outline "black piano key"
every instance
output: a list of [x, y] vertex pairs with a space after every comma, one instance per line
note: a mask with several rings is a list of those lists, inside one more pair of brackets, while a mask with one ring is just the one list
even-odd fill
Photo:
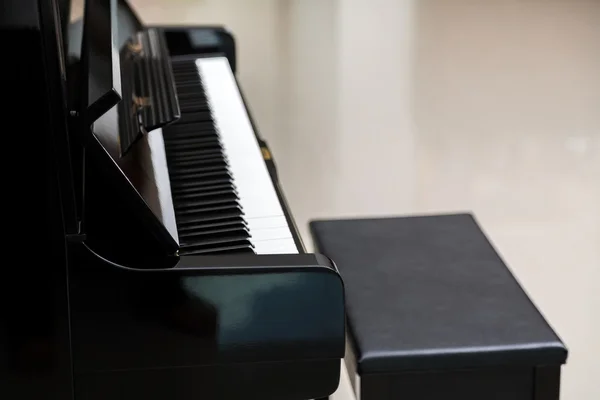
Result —
[[180, 163], [175, 163], [169, 164], [169, 171], [173, 172], [182, 173], [189, 169], [192, 169], [206, 167], [208, 168], [213, 167], [220, 167], [227, 168], [228, 163], [225, 158], [221, 157], [213, 157], [211, 158], [206, 158], [201, 160], [191, 161], [183, 161]]
[[197, 167], [200, 168], [204, 166], [215, 166], [217, 161], [227, 164], [225, 170], [229, 171], [228, 164], [228, 160], [221, 155], [217, 154], [213, 155], [209, 154], [207, 155], [189, 155], [185, 157], [179, 157], [176, 161], [175, 159], [170, 163], [169, 168], [173, 166], [173, 170], [179, 173], [185, 172], [185, 169]]
[[246, 223], [241, 216], [234, 216], [234, 217], [200, 223], [184, 226], [178, 226], [178, 230], [182, 236], [187, 234], [191, 235], [197, 232], [201, 232], [208, 229], [214, 229], [219, 227], [232, 226], [246, 226]]
[[206, 101], [207, 99], [206, 92], [205, 94], [202, 90], [202, 86], [198, 85], [198, 89], [195, 91], [189, 91], [178, 93], [178, 99], [180, 99], [184, 102], [188, 101]]
[[220, 143], [216, 142], [217, 143], [205, 143], [189, 144], [177, 146], [171, 146], [169, 150], [172, 153], [176, 152], [179, 156], [183, 157], [187, 157], [189, 155], [194, 155], [196, 152], [204, 155], [207, 154], [217, 153], [214, 155], [219, 155], [223, 153], [222, 147]]
[[193, 248], [205, 250], [209, 250], [217, 248], [226, 247], [232, 245], [237, 245], [242, 243], [251, 245], [246, 233], [239, 234], [225, 235], [206, 238], [197, 242], [193, 244], [187, 245], [181, 245], [181, 248]]
[[240, 240], [245, 240], [249, 242], [249, 235], [247, 231], [243, 228], [241, 229], [232, 230], [229, 232], [229, 236], [223, 237], [223, 240], [219, 243], [212, 243], [208, 245], [204, 244], [207, 238], [212, 238], [224, 233], [217, 230], [213, 231], [207, 231], [206, 235], [192, 236], [185, 238], [180, 238], [180, 248], [196, 248], [205, 247], [203, 248], [212, 247], [213, 248], [218, 246], [219, 247], [230, 244], [233, 242]]
[[181, 108], [182, 106], [185, 107], [196, 105], [202, 106], [206, 108], [210, 108], [210, 104], [207, 98], [203, 96], [192, 95], [190, 94], [188, 95], [183, 96], [179, 99], [181, 99], [179, 103]]
[[218, 172], [220, 171], [227, 170], [227, 168], [222, 166], [214, 166], [210, 167], [202, 167], [192, 168], [188, 170], [180, 170], [182, 171], [173, 170], [169, 171], [171, 178], [184, 178], [190, 174], [194, 174], [214, 172]]
[[190, 214], [182, 216], [178, 219], [183, 226], [197, 223], [213, 221], [217, 221], [223, 219], [228, 219], [234, 217], [241, 217], [243, 213], [240, 206], [231, 206], [208, 212], [202, 212], [194, 214]]
[[202, 122], [212, 121], [212, 116], [210, 111], [198, 111], [200, 112], [182, 113], [181, 118], [177, 121], [178, 125], [180, 124], [189, 124], [193, 123]]
[[226, 246], [217, 247], [212, 249], [197, 249], [193, 248], [185, 249], [180, 250], [180, 254], [185, 255], [208, 255], [231, 254], [235, 254], [254, 253], [253, 247], [248, 240], [241, 242], [237, 243]]
[[176, 187], [180, 184], [191, 183], [202, 182], [208, 180], [231, 177], [228, 171], [219, 170], [221, 171], [216, 171], [200, 173], [192, 174], [186, 174], [170, 175], [171, 181]]
[[214, 134], [216, 132], [216, 128], [213, 121], [207, 121], [199, 124], [181, 125], [177, 124], [167, 128], [166, 127], [164, 136], [167, 140], [172, 138], [179, 137], [192, 137], [201, 136], [201, 133], [206, 132], [210, 132]]
[[201, 174], [210, 172], [229, 171], [227, 167], [219, 166], [214, 166], [212, 167], [201, 167], [186, 169], [179, 170], [179, 171], [175, 169], [169, 172], [170, 176], [174, 178], [184, 178], [187, 176], [195, 174]]
[[188, 113], [205, 111], [210, 109], [210, 105], [206, 102], [202, 102], [197, 101], [193, 102], [188, 102], [181, 104], [180, 105], [180, 109], [182, 113]]
[[184, 156], [189, 155], [186, 153], [192, 154], [197, 151], [205, 151], [205, 155], [207, 150], [217, 150], [220, 154], [224, 153], [222, 145], [220, 141], [217, 137], [213, 136], [203, 136], [195, 138], [199, 140], [193, 141], [187, 138], [186, 138], [184, 142], [174, 141], [169, 144], [168, 148], [168, 152], [172, 153], [176, 153], [177, 155]]
[[189, 242], [184, 244], [180, 242], [180, 248], [187, 248], [191, 247], [208, 249], [209, 248], [220, 247], [224, 245], [230, 244], [241, 241], [248, 241], [248, 233], [243, 230], [240, 231], [233, 231], [227, 232], [217, 233], [203, 237], [198, 237], [198, 239]]
[[206, 242], [207, 239], [221, 237], [224, 239], [219, 243], [213, 243], [212, 245], [218, 244], [220, 245], [230, 243], [237, 240], [249, 240], [249, 234], [247, 230], [248, 229], [243, 226], [226, 229], [219, 229], [209, 230], [197, 235], [180, 236], [180, 248], [198, 247]]
[[195, 85], [185, 84], [187, 85], [176, 85], [176, 87], [177, 93], [181, 93], [182, 95], [189, 94], [194, 94], [198, 93], [198, 87]]
[[180, 108], [185, 112], [192, 112], [193, 107], [194, 108], [198, 108], [204, 110], [209, 110], [210, 108], [210, 104], [208, 100], [204, 98], [188, 98], [190, 99], [185, 99], [181, 102], [180, 103]]
[[249, 240], [241, 238], [236, 239], [238, 240], [232, 240], [221, 243], [217, 243], [206, 245], [196, 245], [182, 246], [180, 252], [186, 255], [207, 255], [217, 251], [222, 252], [231, 252], [232, 250], [245, 249], [252, 249], [252, 246]]
[[228, 164], [227, 158], [221, 157], [208, 157], [203, 159], [191, 160], [181, 160], [177, 163], [173, 162], [169, 164], [169, 169], [173, 169], [173, 171], [184, 172], [186, 168], [190, 168], [206, 166], [215, 165], [220, 165], [221, 163]]
[[172, 153], [167, 152], [167, 157], [171, 156], [174, 164], [180, 165], [180, 166], [193, 161], [207, 160], [216, 158], [220, 156], [223, 160], [227, 160], [220, 152], [216, 151], [211, 151], [207, 153], [198, 154], [176, 155]]
[[177, 145], [178, 144], [193, 143], [195, 139], [195, 141], [200, 142], [204, 141], [209, 142], [215, 142], [221, 143], [219, 136], [215, 128], [210, 128], [206, 127], [204, 130], [200, 129], [194, 132], [176, 131], [178, 132], [167, 132], [167, 135], [164, 135], [165, 148], [167, 149]]
[[198, 168], [193, 171], [183, 171], [181, 172], [169, 171], [170, 180], [174, 182], [180, 182], [188, 180], [195, 180], [200, 181], [206, 179], [212, 179], [216, 176], [220, 176], [221, 173], [229, 173], [228, 168], [216, 167], [211, 167], [207, 169]]
[[166, 145], [166, 148], [170, 148], [172, 145], [176, 145], [179, 143], [185, 143], [185, 141], [192, 141], [195, 139], [199, 141], [203, 140], [210, 141], [217, 141], [221, 143], [218, 133], [215, 128], [206, 127], [203, 129], [199, 129], [195, 131], [191, 132], [180, 131], [174, 132], [167, 132], [167, 136], [164, 136], [164, 141]]
[[179, 208], [175, 208], [175, 214], [180, 217], [183, 222], [185, 222], [185, 218], [193, 218], [212, 215], [215, 212], [219, 212], [223, 210], [229, 210], [239, 208], [241, 216], [243, 213], [241, 208], [236, 200], [230, 200], [218, 204], [212, 205], [208, 205], [186, 208], [183, 209]]
[[189, 87], [193, 87], [197, 93], [203, 93], [203, 89], [201, 80], [199, 78], [198, 71], [186, 73], [178, 73], [175, 78], [176, 87], [178, 91], [182, 88]]
[[170, 150], [166, 153], [174, 154], [174, 161], [181, 160], [185, 160], [198, 158], [210, 156], [217, 156], [223, 153], [223, 151], [220, 145], [212, 146], [206, 146], [203, 148], [181, 150], [176, 152]]
[[182, 75], [177, 76], [176, 82], [176, 86], [178, 91], [184, 89], [190, 88], [197, 93], [204, 93], [203, 88], [200, 81], [197, 79], [197, 75], [195, 76], [190, 74]]
[[202, 96], [206, 95], [204, 88], [201, 81], [198, 77], [197, 72], [193, 74], [181, 74], [176, 77], [175, 82], [176, 88], [178, 93], [193, 93]]
[[221, 193], [215, 194], [211, 196], [199, 196], [195, 199], [178, 200], [174, 207], [177, 210], [182, 210], [219, 204], [234, 202], [238, 202], [238, 198], [235, 193], [228, 192], [226, 193]]
[[197, 71], [197, 68], [195, 64], [190, 64], [192, 65], [183, 65], [173, 66], [173, 71], [176, 78], [178, 78], [182, 76], [195, 76], [200, 80], [201, 78]]
[[202, 186], [195, 188], [181, 188], [176, 191], [175, 201], [197, 198], [197, 196], [206, 192], [210, 193], [211, 191], [221, 189], [229, 191], [235, 193], [237, 196], [237, 190], [233, 184], [229, 185], [220, 185], [206, 186]]
[[180, 140], [196, 139], [205, 138], [218, 138], [218, 133], [216, 128], [212, 125], [201, 126], [194, 130], [187, 130], [183, 129], [175, 131], [167, 131], [164, 137], [166, 142], [172, 143], [176, 143]]
[[195, 65], [189, 67], [177, 68], [177, 67], [173, 69], [175, 78], [177, 79], [181, 79], [184, 77], [192, 77], [200, 81], [201, 79], [200, 75], [198, 73], [197, 69]]
[[178, 100], [180, 104], [183, 102], [206, 101], [207, 101], [206, 95], [204, 93], [198, 92], [190, 92], [186, 93], [178, 93]]
[[196, 67], [194, 66], [193, 68], [187, 69], [181, 69], [174, 71], [175, 73], [175, 77], [177, 82], [180, 82], [184, 80], [189, 80], [193, 79], [194, 81], [201, 82], [201, 77], [198, 72]]
[[218, 141], [204, 141], [206, 142], [198, 141], [200, 142], [182, 143], [175, 143], [170, 145], [168, 151], [169, 154], [178, 156], [182, 159], [186, 159], [190, 157], [187, 156], [193, 155], [195, 151], [203, 151], [206, 153], [201, 153], [203, 156], [210, 153], [207, 151], [212, 151], [216, 150], [216, 154], [214, 154], [214, 157], [222, 156], [224, 153], [221, 143]]
[[212, 149], [216, 149], [222, 153], [224, 152], [222, 147], [221, 142], [216, 135], [206, 135], [193, 138], [198, 140], [194, 141], [190, 138], [186, 138], [181, 142], [177, 140], [174, 140], [170, 142], [168, 147], [169, 151], [174, 152], [181, 154], [187, 152], [193, 153], [197, 150], [203, 150], [198, 147], [203, 147], [204, 150]]
[[208, 102], [208, 100], [205, 94], [200, 92], [196, 92], [190, 91], [189, 92], [178, 94], [178, 98], [180, 102], [180, 104], [183, 103], [204, 102]]
[[229, 164], [210, 110], [211, 106], [203, 87], [202, 80], [193, 60], [172, 62], [172, 66], [181, 114], [180, 120], [163, 129], [163, 134], [171, 184], [171, 189], [180, 239], [180, 254], [205, 254], [254, 253], [246, 223], [243, 218], [243, 210], [239, 203], [238, 193], [229, 171]]
[[182, 100], [179, 104], [182, 113], [187, 113], [197, 111], [205, 111], [210, 110], [210, 104], [208, 100], [203, 98], [191, 98]]
[[208, 144], [216, 143], [221, 144], [220, 138], [216, 135], [212, 135], [210, 136], [201, 136], [189, 138], [171, 138], [168, 142], [168, 146], [170, 150], [176, 149], [187, 146], [187, 145]]
[[193, 193], [181, 193], [177, 195], [176, 202], [177, 205], [182, 204], [186, 202], [190, 202], [199, 201], [205, 198], [209, 198], [213, 196], [220, 196], [218, 195], [226, 196], [230, 195], [235, 196], [236, 200], [240, 200], [239, 199], [237, 191], [233, 190], [226, 190], [220, 191], [204, 192], [204, 191]]
[[232, 178], [225, 179], [227, 178], [216, 178], [218, 179], [205, 180], [201, 181], [183, 182], [172, 182], [172, 190], [177, 194], [183, 189], [198, 189], [216, 185], [221, 184], [233, 184]]
[[204, 238], [208, 237], [212, 235], [216, 235], [228, 233], [229, 234], [245, 234], [247, 238], [249, 234], [246, 224], [241, 223], [232, 224], [212, 227], [201, 229], [196, 229], [190, 232], [182, 232], [179, 236], [180, 242], [193, 243]]
[[203, 104], [208, 107], [208, 100], [206, 96], [205, 95], [201, 95], [192, 91], [191, 92], [191, 88], [190, 91], [183, 91], [182, 90], [180, 99], [181, 97], [180, 105], [183, 104], [187, 106], [187, 105], [197, 103]]

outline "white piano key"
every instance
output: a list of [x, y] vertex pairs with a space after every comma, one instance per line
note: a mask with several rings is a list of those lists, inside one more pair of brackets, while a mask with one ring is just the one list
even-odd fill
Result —
[[[197, 58], [196, 65], [200, 74], [224, 151], [229, 161], [229, 168], [234, 180], [250, 233], [257, 254], [293, 254], [298, 252], [274, 186], [265, 163], [258, 143], [228, 61], [225, 57]], [[274, 234], [277, 231], [277, 236], [267, 240], [263, 239]], [[265, 230], [269, 228], [277, 230], [269, 233]]]
[[287, 227], [287, 221], [284, 215], [280, 216], [272, 217], [258, 217], [250, 218], [246, 217], [245, 219], [248, 225], [251, 229], [256, 230], [272, 228]]
[[292, 238], [289, 228], [287, 227], [272, 228], [262, 229], [256, 229], [252, 230], [252, 241], [255, 242], [267, 240], [280, 240]]
[[293, 254], [298, 253], [297, 248], [293, 239], [289, 238], [288, 239], [278, 240], [273, 240], [261, 241], [254, 243], [256, 254]]

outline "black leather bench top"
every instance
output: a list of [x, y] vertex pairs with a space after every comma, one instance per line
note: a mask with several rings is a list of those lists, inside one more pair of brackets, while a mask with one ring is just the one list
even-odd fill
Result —
[[314, 221], [310, 224], [316, 250], [331, 258], [337, 265], [345, 283], [348, 325], [354, 343], [359, 373], [387, 373], [397, 371], [517, 365], [556, 365], [566, 362], [567, 350], [511, 274], [470, 214], [432, 216]]

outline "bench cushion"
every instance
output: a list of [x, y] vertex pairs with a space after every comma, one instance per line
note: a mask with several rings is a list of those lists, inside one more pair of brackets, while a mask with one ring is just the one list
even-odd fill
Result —
[[566, 362], [567, 350], [505, 265], [470, 214], [312, 221], [310, 227], [316, 250], [331, 258], [339, 269], [345, 283], [348, 329], [353, 344], [358, 374], [388, 373], [412, 370], [432, 370], [514, 365], [557, 365]]

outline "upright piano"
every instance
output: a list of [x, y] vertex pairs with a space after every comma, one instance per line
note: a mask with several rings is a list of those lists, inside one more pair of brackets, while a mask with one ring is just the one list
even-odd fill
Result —
[[308, 399], [326, 397], [337, 389], [345, 344], [344, 287], [334, 263], [323, 255], [306, 252], [280, 185], [272, 153], [252, 119], [236, 76], [235, 37], [219, 26], [145, 26], [125, 1], [86, 0], [83, 20], [68, 24], [68, 0], [4, 0], [0, 24], [0, 49], [5, 67], [3, 121], [17, 124], [5, 136], [5, 158], [16, 157], [9, 172], [14, 178], [6, 219], [15, 219], [14, 225], [5, 227], [11, 238], [6, 256], [0, 335], [0, 399], [148, 400], [237, 399]]

